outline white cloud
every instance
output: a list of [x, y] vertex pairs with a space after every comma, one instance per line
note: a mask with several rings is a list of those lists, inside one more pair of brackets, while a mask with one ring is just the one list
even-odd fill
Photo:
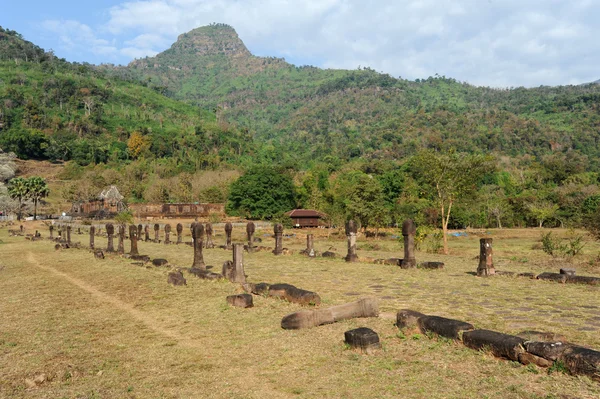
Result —
[[122, 3], [107, 10], [108, 20], [94, 29], [72, 21], [62, 22], [48, 21], [47, 28], [58, 33], [65, 47], [76, 48], [87, 42], [92, 52], [121, 54], [121, 62], [163, 51], [182, 33], [213, 22], [222, 22], [232, 25], [251, 51], [260, 55], [287, 56], [302, 64], [309, 60], [323, 67], [340, 67], [354, 69], [359, 65], [411, 79], [428, 77], [436, 73], [472, 83], [499, 87], [524, 85], [529, 86], [579, 83], [599, 79], [600, 43], [594, 39], [600, 35], [600, 2], [589, 0], [385, 0], [376, 1], [349, 0], [135, 0]]

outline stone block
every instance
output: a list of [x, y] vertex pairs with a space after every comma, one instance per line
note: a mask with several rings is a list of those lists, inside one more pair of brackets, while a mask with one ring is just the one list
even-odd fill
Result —
[[364, 352], [369, 352], [375, 349], [379, 349], [381, 346], [378, 334], [370, 328], [363, 327], [347, 331], [344, 333], [345, 341], [350, 347], [359, 349]]
[[238, 307], [246, 308], [253, 307], [253, 300], [252, 295], [248, 294], [238, 294], [240, 295], [235, 295], [227, 296], [226, 300], [230, 305]]
[[427, 316], [422, 313], [407, 309], [403, 309], [405, 310], [400, 310], [397, 314], [397, 322], [396, 324], [398, 328], [413, 328], [417, 327], [419, 318]]
[[417, 324], [422, 333], [432, 332], [443, 337], [459, 340], [461, 333], [468, 331], [474, 330], [474, 326], [472, 324], [457, 320], [436, 316], [424, 316], [417, 319]]
[[474, 330], [472, 331], [464, 332], [462, 336], [463, 343], [469, 348], [478, 350], [489, 349], [495, 356], [500, 357], [507, 358], [511, 360], [518, 361], [519, 354], [525, 351], [523, 345], [525, 341], [519, 337], [510, 335], [488, 330]]

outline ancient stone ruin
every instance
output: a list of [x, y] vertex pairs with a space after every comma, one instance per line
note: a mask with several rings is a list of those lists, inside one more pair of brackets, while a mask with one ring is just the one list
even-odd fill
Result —
[[380, 340], [378, 334], [370, 328], [363, 327], [347, 331], [344, 334], [345, 339], [344, 342], [352, 348], [360, 349], [362, 351], [368, 353], [372, 352], [373, 350], [381, 348]]
[[316, 252], [314, 249], [314, 238], [313, 234], [307, 234], [307, 246], [305, 250], [301, 251], [301, 254], [305, 255], [309, 257], [316, 257]]
[[53, 239], [53, 235], [54, 227], [51, 223], [51, 225], [49, 225], [49, 229], [50, 239]]
[[213, 235], [213, 227], [211, 223], [206, 223], [205, 227], [206, 237], [205, 248], [210, 249], [214, 248], [214, 244], [212, 239]]
[[255, 232], [255, 224], [252, 222], [248, 222], [246, 228], [247, 237], [248, 245], [247, 243], [248, 252], [253, 252], [254, 247], [253, 242], [253, 236]]
[[244, 272], [243, 261], [243, 256], [244, 244], [233, 244], [233, 262], [227, 260], [223, 265], [222, 273], [225, 278], [232, 282], [237, 283], [246, 284], [246, 277]]
[[120, 224], [118, 227], [118, 234], [119, 238], [118, 243], [117, 253], [122, 254], [124, 254], [124, 249], [125, 229], [125, 225]]
[[138, 224], [137, 229], [137, 237], [138, 241], [141, 240], [143, 231], [143, 227], [142, 224]]
[[404, 257], [400, 264], [403, 269], [412, 268], [416, 266], [415, 249], [415, 242], [414, 240], [416, 232], [416, 227], [415, 222], [409, 219], [403, 222], [402, 229], [402, 233], [404, 241]]
[[271, 252], [275, 255], [281, 255], [283, 252], [283, 225], [281, 224], [275, 224], [274, 227], [275, 245], [275, 249]]
[[113, 224], [109, 223], [105, 225], [105, 227], [107, 234], [108, 243], [107, 246], [107, 252], [109, 253], [114, 252], [114, 228]]
[[154, 230], [155, 236], [154, 241], [155, 243], [159, 243], [160, 241], [159, 236], [159, 232], [160, 228], [159, 224], [154, 224]]
[[176, 226], [177, 240], [176, 244], [180, 244], [183, 242], [182, 239], [183, 225], [180, 223], [179, 222]]
[[231, 223], [227, 222], [225, 225], [224, 229], [226, 234], [226, 240], [225, 249], [230, 250], [232, 249], [231, 237], [232, 233], [233, 227]]
[[130, 225], [129, 230], [129, 234], [130, 242], [131, 246], [130, 255], [135, 256], [139, 255], [137, 242], [138, 240], [137, 233], [137, 229], [135, 225]]
[[248, 294], [238, 294], [240, 295], [235, 295], [227, 296], [226, 299], [229, 304], [236, 307], [248, 308], [253, 307], [253, 300], [252, 295]]
[[358, 228], [354, 220], [349, 220], [345, 226], [345, 230], [347, 238], [348, 246], [348, 252], [345, 258], [345, 262], [357, 262], [358, 260], [356, 240], [356, 236]]
[[492, 246], [493, 238], [480, 238], [480, 247], [479, 264], [477, 270], [477, 276], [482, 277], [486, 277], [495, 274], [495, 270], [493, 262], [492, 253]]
[[203, 256], [203, 242], [205, 229], [202, 223], [196, 222], [192, 224], [192, 235], [194, 252], [194, 256], [192, 268], [199, 269], [205, 272], [206, 266]]
[[67, 225], [66, 230], [66, 244], [69, 246], [71, 246], [71, 226], [69, 225]]
[[144, 232], [145, 236], [144, 241], [146, 242], [150, 241], [150, 229], [149, 225], [145, 225], [144, 228]]
[[328, 308], [300, 311], [286, 316], [282, 319], [281, 324], [282, 328], [287, 329], [298, 329], [307, 328], [334, 323], [338, 321], [354, 318], [367, 317], [376, 317], [379, 315], [378, 302], [376, 298], [365, 298], [355, 302], [349, 303]]
[[95, 226], [90, 226], [89, 233], [89, 248], [93, 250], [95, 247]]
[[164, 244], [170, 244], [170, 237], [171, 229], [171, 225], [167, 223], [164, 228], [165, 233], [165, 237]]

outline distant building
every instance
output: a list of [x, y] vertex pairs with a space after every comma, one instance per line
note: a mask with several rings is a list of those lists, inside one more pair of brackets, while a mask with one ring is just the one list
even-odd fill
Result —
[[97, 219], [110, 218], [127, 209], [126, 205], [123, 201], [124, 197], [120, 193], [116, 186], [113, 185], [101, 192], [96, 199], [85, 201], [78, 201], [73, 203], [69, 216], [78, 217], [95, 218]]
[[326, 214], [319, 212], [315, 210], [301, 209], [295, 209], [285, 214], [285, 215], [291, 217], [293, 226], [298, 228], [313, 227], [318, 227], [324, 225], [323, 221], [327, 216]]
[[142, 218], [150, 217], [165, 218], [176, 218], [174, 217], [183, 218], [208, 217], [214, 214], [224, 218], [225, 214], [224, 204], [202, 203], [204, 204], [183, 203], [179, 204], [130, 204], [129, 207], [135, 217]]

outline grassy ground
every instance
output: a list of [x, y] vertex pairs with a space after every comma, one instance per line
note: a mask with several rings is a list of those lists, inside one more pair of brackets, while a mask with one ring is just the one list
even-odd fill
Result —
[[[229, 308], [224, 297], [242, 291], [230, 282], [209, 282], [187, 275], [187, 287], [170, 287], [166, 281], [169, 268], [140, 267], [114, 255], [98, 261], [87, 250], [54, 250], [52, 241], [29, 242], [20, 237], [8, 237], [6, 227], [0, 231], [0, 398], [237, 398], [290, 397], [375, 398], [600, 398], [600, 385], [586, 377], [566, 375], [498, 359], [445, 340], [400, 332], [394, 325], [396, 311], [403, 308], [465, 320], [479, 327], [510, 333], [533, 329], [561, 333], [570, 341], [600, 349], [600, 306], [597, 287], [559, 284], [520, 278], [496, 277], [483, 280], [472, 275], [477, 266], [478, 234], [451, 239], [451, 256], [417, 252], [417, 260], [442, 260], [447, 268], [438, 271], [404, 270], [392, 266], [363, 263], [348, 264], [339, 259], [308, 259], [299, 255], [277, 257], [267, 252], [245, 254], [245, 268], [249, 282], [285, 282], [321, 294], [324, 307], [371, 296], [380, 298], [381, 318], [351, 320], [306, 330], [286, 331], [280, 328], [281, 317], [300, 309], [298, 305], [263, 297], [254, 297], [254, 309]], [[533, 247], [540, 236], [540, 230], [495, 230], [479, 234], [493, 237], [496, 269], [524, 272], [557, 271], [561, 264]], [[343, 346], [343, 332], [363, 325], [378, 331], [384, 349], [366, 356]], [[167, 258], [174, 266], [189, 267], [192, 262], [192, 247], [139, 243], [140, 253]], [[401, 245], [394, 239], [360, 239], [359, 255], [378, 258], [402, 257]], [[590, 242], [577, 266], [579, 275], [600, 275], [600, 269], [589, 262], [600, 250]], [[315, 244], [320, 252], [332, 247], [344, 256], [346, 243], [337, 235], [328, 240], [320, 229]], [[220, 249], [205, 250], [205, 261], [217, 272], [232, 253]], [[285, 231], [297, 235], [284, 239], [284, 245], [297, 250], [304, 247], [305, 232]], [[264, 239], [263, 245], [273, 245], [269, 230], [258, 230], [256, 235]], [[88, 235], [74, 235], [73, 240], [88, 244]], [[243, 241], [242, 229], [234, 229], [234, 241]], [[214, 242], [221, 245], [225, 238], [220, 228]], [[106, 246], [106, 239], [96, 238], [96, 247]]]

